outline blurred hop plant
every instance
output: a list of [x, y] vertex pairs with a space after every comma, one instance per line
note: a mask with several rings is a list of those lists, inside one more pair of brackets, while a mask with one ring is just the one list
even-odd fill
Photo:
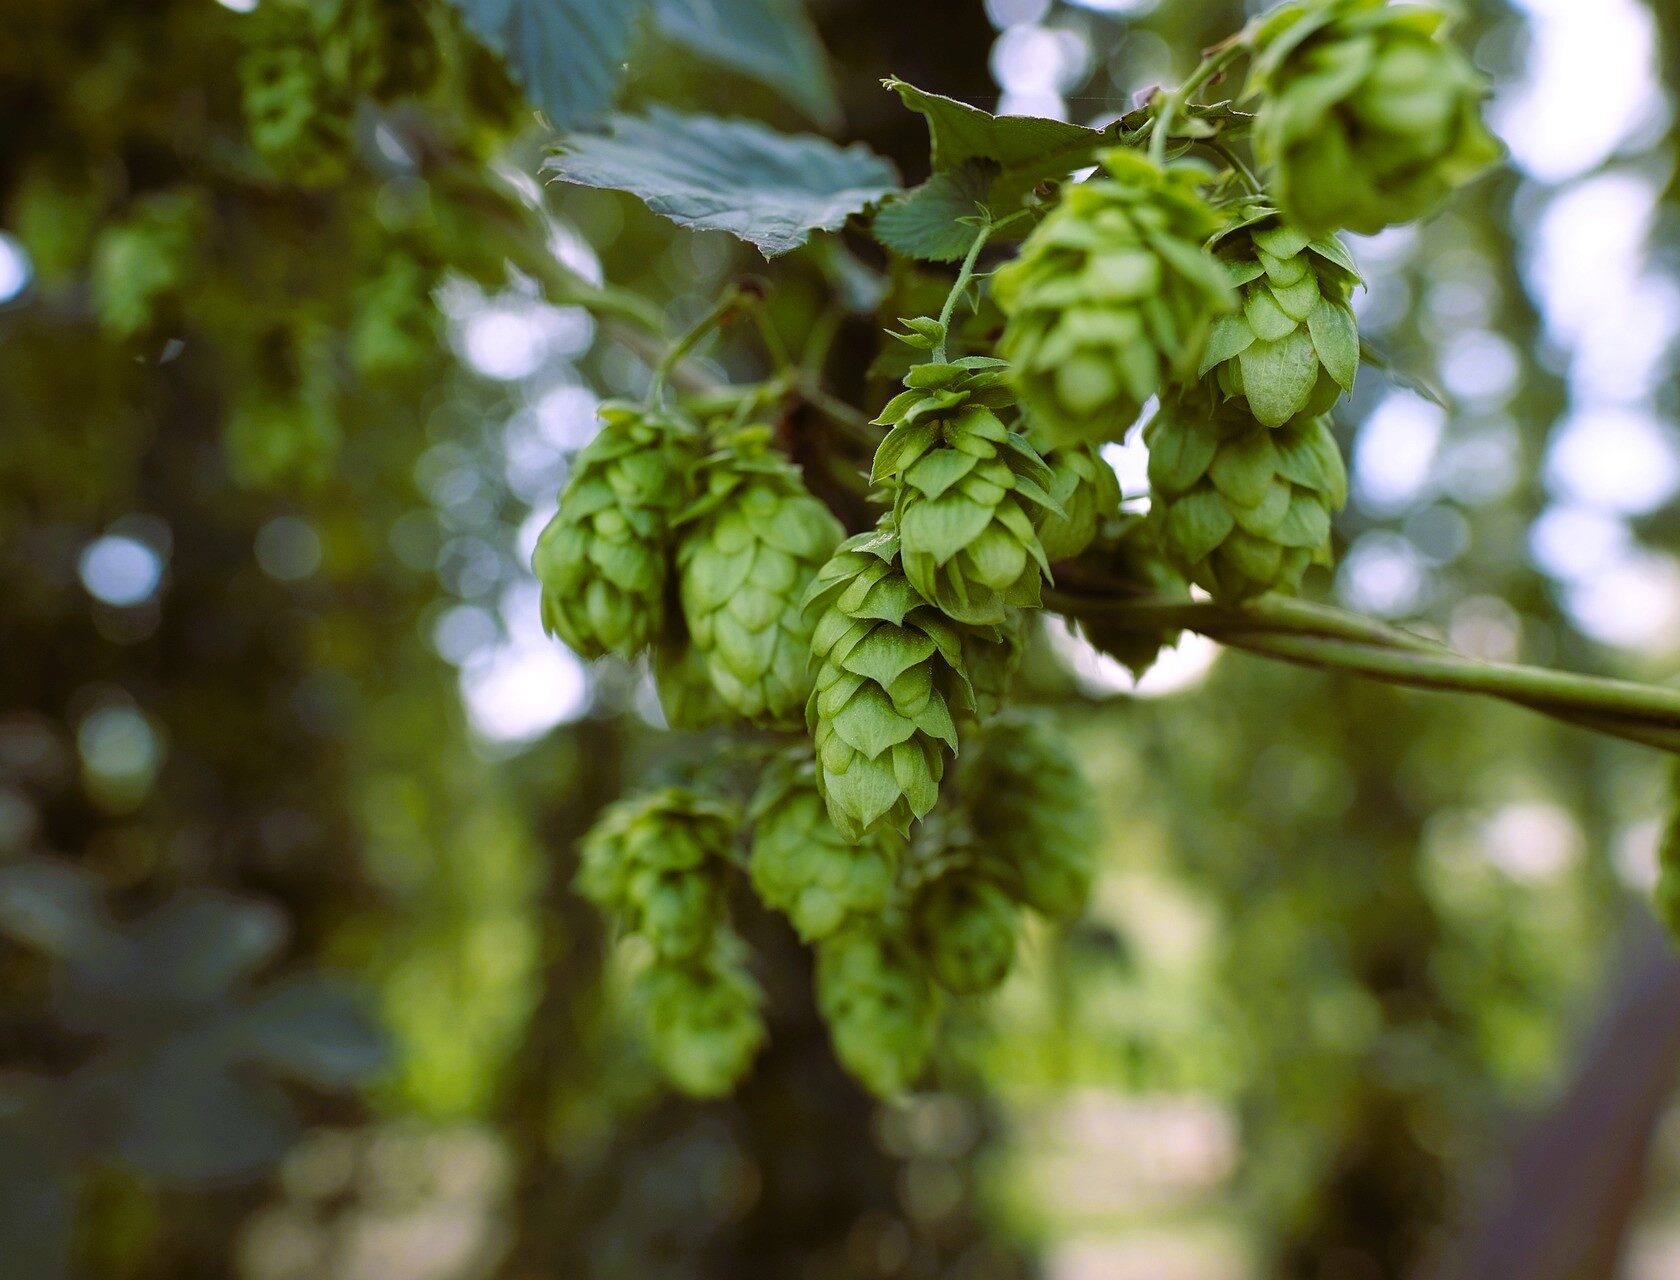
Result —
[[[1103, 567], [1114, 581], [1133, 594], [1153, 595], [1171, 603], [1190, 600], [1190, 586], [1181, 570], [1174, 566], [1162, 548], [1159, 523], [1138, 512], [1122, 512], [1111, 524], [1100, 545]], [[1182, 633], [1173, 629], [1153, 629], [1108, 623], [1096, 614], [1078, 620], [1078, 629], [1095, 647], [1119, 661], [1140, 679], [1155, 663], [1162, 649], [1176, 644]]]
[[349, 165], [354, 101], [349, 85], [332, 73], [338, 59], [324, 56], [322, 37], [308, 6], [286, 0], [263, 4], [254, 19], [261, 25], [240, 66], [245, 125], [252, 147], [282, 181], [315, 188], [341, 180]]
[[964, 755], [960, 786], [970, 827], [978, 844], [981, 868], [1014, 898], [1049, 918], [1071, 918], [1084, 908], [1092, 879], [1100, 822], [1095, 793], [1079, 766], [1044, 718], [1010, 710], [991, 720], [973, 752]]
[[770, 428], [752, 427], [737, 432], [699, 465], [695, 498], [675, 523], [681, 603], [690, 641], [721, 701], [746, 720], [758, 725], [796, 727], [811, 688], [809, 670], [811, 629], [801, 598], [815, 574], [841, 541], [844, 531], [835, 516], [806, 490], [797, 469], [770, 447]]
[[1049, 493], [1061, 509], [1041, 508], [1038, 526], [1039, 541], [1047, 559], [1052, 562], [1075, 558], [1089, 547], [1105, 523], [1117, 516], [1121, 494], [1116, 474], [1096, 445], [1080, 443], [1044, 449], [1042, 456], [1051, 473]]
[[1273, 428], [1300, 417], [1317, 417], [1329, 412], [1343, 393], [1352, 392], [1360, 361], [1359, 335], [1350, 299], [1360, 277], [1346, 248], [1332, 236], [1314, 239], [1286, 224], [1273, 210], [1260, 208], [1215, 239], [1213, 249], [1227, 267], [1240, 294], [1240, 309], [1219, 319], [1198, 370], [1201, 377], [1211, 376], [1225, 396], [1244, 399], [1257, 422]]
[[586, 659], [611, 653], [631, 659], [663, 632], [668, 559], [667, 542], [671, 520], [683, 504], [697, 437], [690, 425], [631, 405], [603, 405], [601, 431], [577, 456], [557, 512], [539, 538], [532, 565], [541, 584], [543, 626]]
[[802, 939], [808, 942], [831, 936], [851, 917], [876, 917], [886, 908], [893, 889], [897, 860], [895, 844], [889, 835], [869, 836], [855, 843], [842, 837], [829, 818], [817, 786], [815, 762], [808, 749], [799, 746], [777, 756], [762, 779], [748, 814], [753, 830], [750, 860], [751, 883], [763, 903], [787, 915]]
[[899, 563], [899, 538], [889, 519], [879, 529], [848, 539], [819, 572], [805, 599], [813, 620], [814, 689], [806, 710], [816, 752], [818, 782], [835, 828], [850, 842], [887, 827], [903, 833], [936, 805], [946, 754], [957, 749], [955, 716], [972, 710], [972, 690], [964, 669], [964, 637], [958, 627], [916, 593]]
[[91, 272], [92, 295], [101, 324], [120, 338], [133, 337], [152, 327], [193, 275], [210, 222], [202, 193], [185, 189], [156, 192], [136, 200], [122, 220], [108, 225], [97, 238]]
[[1668, 825], [1659, 847], [1658, 859], [1659, 871], [1655, 892], [1655, 907], [1658, 915], [1676, 941], [1680, 944], [1680, 764], [1671, 770], [1669, 792], [1671, 811]]
[[903, 1092], [920, 1075], [932, 1047], [937, 1019], [936, 997], [917, 954], [895, 921], [885, 919], [855, 924], [817, 945], [816, 991], [819, 1010], [827, 1023], [837, 1056], [846, 1069], [877, 1094], [887, 1096]]
[[684, 789], [670, 788], [613, 804], [601, 816], [582, 843], [577, 885], [586, 897], [618, 918], [627, 933], [643, 937], [661, 958], [690, 959], [710, 945], [723, 919], [723, 878], [739, 819], [731, 806]]
[[1426, 215], [1456, 187], [1470, 180], [1500, 156], [1502, 150], [1481, 120], [1481, 105], [1488, 92], [1486, 81], [1457, 47], [1447, 42], [1449, 15], [1433, 7], [1374, 0], [1296, 0], [1260, 20], [1251, 39], [1254, 55], [1248, 87], [1259, 99], [1254, 134], [1257, 153], [1269, 170], [1269, 186], [1292, 222], [1314, 235], [1344, 228], [1366, 235]]
[[1062, 514], [1048, 491], [1053, 475], [1033, 447], [1006, 427], [993, 408], [1007, 402], [1004, 361], [972, 356], [953, 363], [930, 363], [914, 366], [904, 380], [908, 389], [888, 403], [877, 422], [892, 428], [875, 453], [872, 481], [890, 485], [904, 571], [920, 595], [953, 619], [966, 624], [995, 625], [1003, 622], [1010, 605], [1038, 606], [1048, 564], [1034, 523], [1037, 513]]
[[936, 981], [954, 995], [978, 994], [993, 989], [1003, 981], [1013, 964], [1021, 921], [1019, 909], [1011, 896], [987, 877], [965, 868], [942, 875], [920, 888], [913, 901], [914, 934], [918, 948]]
[[645, 1004], [653, 1053], [663, 1072], [681, 1091], [701, 1098], [727, 1094], [746, 1074], [766, 1035], [761, 1013], [762, 993], [746, 967], [746, 948], [736, 936], [724, 930], [699, 956], [683, 961], [655, 960], [638, 975], [635, 989]]
[[993, 295], [1008, 318], [997, 351], [1014, 365], [1015, 384], [1048, 445], [1120, 439], [1162, 385], [1193, 376], [1214, 321], [1235, 304], [1225, 271], [1203, 246], [1221, 222], [1199, 193], [1204, 174], [1186, 165], [1163, 171], [1135, 152], [1117, 149], [1103, 155], [1108, 175], [1068, 187], [1060, 205], [1031, 233], [1016, 259], [998, 268], [992, 278]]
[[1241, 601], [1275, 589], [1296, 590], [1309, 563], [1330, 563], [1330, 516], [1347, 502], [1347, 478], [1343, 459], [1324, 418], [1300, 420], [1275, 429], [1259, 425], [1240, 402], [1213, 407], [1204, 396], [1194, 395], [1164, 404], [1145, 429], [1153, 501], [1151, 515], [1158, 523], [1165, 551], [1186, 575], [1223, 602]]

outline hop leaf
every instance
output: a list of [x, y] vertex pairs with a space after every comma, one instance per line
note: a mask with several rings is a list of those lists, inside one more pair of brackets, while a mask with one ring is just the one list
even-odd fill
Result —
[[1185, 167], [1164, 172], [1136, 153], [1115, 149], [1104, 158], [1110, 175], [1069, 187], [1061, 205], [1028, 237], [1018, 258], [994, 272], [991, 291], [1008, 318], [998, 351], [1014, 365], [1015, 384], [1049, 445], [1119, 439], [1164, 384], [1193, 377], [1215, 319], [1235, 304], [1225, 272], [1203, 246], [1220, 221], [1196, 191], [1200, 176]]
[[386, 258], [381, 269], [357, 288], [356, 313], [350, 333], [350, 352], [359, 372], [370, 379], [388, 379], [415, 372], [437, 348], [436, 311], [430, 294], [436, 282], [433, 272], [411, 254], [397, 253]]
[[1360, 359], [1359, 336], [1350, 298], [1359, 278], [1347, 250], [1333, 237], [1315, 240], [1291, 227], [1271, 210], [1261, 209], [1214, 241], [1215, 253], [1227, 267], [1240, 294], [1240, 310], [1222, 317], [1213, 331], [1199, 368], [1199, 377], [1211, 375], [1224, 396], [1244, 399], [1254, 419], [1272, 428], [1294, 419], [1328, 414], [1342, 394], [1353, 390]]
[[833, 935], [851, 916], [876, 916], [886, 907], [892, 890], [897, 859], [895, 844], [879, 834], [855, 843], [843, 839], [828, 817], [817, 784], [815, 761], [807, 750], [798, 747], [778, 757], [765, 774], [748, 814], [753, 824], [750, 870], [753, 887], [766, 905], [786, 913], [803, 940], [810, 942]]
[[838, 520], [804, 488], [797, 469], [771, 451], [767, 427], [744, 430], [700, 464], [697, 482], [698, 496], [677, 521], [680, 598], [691, 643], [720, 699], [749, 722], [771, 726], [795, 725], [810, 691], [809, 657], [811, 626], [802, 607], [803, 592], [844, 535]]
[[1048, 565], [1033, 522], [1037, 512], [1059, 513], [1049, 493], [1052, 473], [1026, 439], [1010, 431], [992, 409], [1005, 398], [1003, 362], [975, 356], [952, 364], [925, 364], [914, 367], [905, 380], [908, 389], [889, 403], [877, 421], [892, 428], [877, 450], [872, 479], [894, 486], [894, 515], [905, 573], [922, 597], [959, 622], [981, 625], [1001, 624], [1010, 606], [1038, 606]]
[[1145, 429], [1153, 499], [1150, 517], [1158, 523], [1165, 552], [1188, 577], [1221, 600], [1238, 601], [1275, 589], [1296, 590], [1308, 564], [1329, 562], [1331, 515], [1345, 504], [1347, 480], [1343, 459], [1324, 419], [1309, 419], [1273, 429], [1257, 424], [1240, 402], [1211, 408], [1205, 397], [1197, 396], [1165, 404]]
[[583, 841], [577, 883], [581, 892], [600, 907], [615, 914], [629, 932], [643, 936], [662, 958], [683, 959], [699, 956], [714, 939], [724, 914], [720, 872], [727, 862], [738, 818], [730, 807], [675, 787], [610, 805]]
[[681, 1091], [697, 1097], [716, 1097], [727, 1093], [743, 1079], [766, 1035], [761, 1013], [762, 993], [746, 969], [744, 945], [732, 934], [724, 933], [702, 956], [686, 961], [657, 960], [638, 975], [636, 989], [646, 1008], [653, 1051], [664, 1073]]
[[1077, 557], [1091, 545], [1103, 524], [1117, 516], [1121, 494], [1116, 474], [1095, 445], [1079, 443], [1045, 449], [1042, 455], [1051, 472], [1050, 493], [1062, 510], [1041, 510], [1038, 526], [1039, 541], [1048, 560], [1054, 562]]
[[652, 669], [656, 691], [668, 725], [676, 730], [701, 730], [722, 724], [730, 719], [730, 709], [724, 704], [713, 686], [704, 657], [695, 651], [685, 635], [678, 634], [665, 637], [654, 647]]
[[687, 425], [625, 405], [602, 406], [602, 430], [578, 456], [555, 516], [543, 531], [533, 556], [533, 568], [542, 585], [542, 611], [545, 628], [587, 659], [612, 653], [631, 658], [663, 632], [667, 567], [666, 542], [672, 515], [681, 506], [694, 449], [694, 432]]
[[1008, 893], [987, 878], [969, 871], [957, 871], [932, 881], [918, 892], [912, 908], [917, 944], [937, 982], [955, 995], [975, 994], [994, 989], [1007, 976], [1015, 958], [1021, 915]]
[[1082, 909], [1089, 891], [1100, 824], [1095, 793], [1076, 762], [1044, 719], [1010, 711], [990, 721], [976, 751], [964, 757], [961, 788], [978, 851], [980, 869], [1016, 899], [1051, 918], [1071, 918]]
[[816, 992], [819, 1009], [828, 1025], [837, 1056], [846, 1069], [877, 1095], [888, 1096], [905, 1091], [920, 1073], [931, 1050], [937, 1019], [937, 1001], [914, 950], [895, 926], [881, 921], [855, 924], [817, 945]]
[[935, 805], [947, 755], [957, 748], [956, 717], [973, 712], [973, 691], [965, 671], [965, 634], [975, 643], [1002, 642], [997, 629], [976, 628], [965, 633], [917, 594], [900, 566], [899, 537], [888, 518], [879, 529], [847, 540], [818, 574], [805, 598], [813, 627], [814, 687], [806, 712], [817, 756], [817, 778], [833, 824], [844, 838], [854, 842], [885, 827], [904, 832]]
[[1255, 128], [1256, 149], [1270, 171], [1270, 186], [1291, 221], [1315, 236], [1343, 227], [1367, 235], [1421, 217], [1503, 154], [1480, 118], [1488, 83], [1458, 48], [1446, 42], [1449, 16], [1437, 8], [1372, 0], [1294, 0], [1263, 20], [1256, 29], [1249, 91], [1261, 95]]

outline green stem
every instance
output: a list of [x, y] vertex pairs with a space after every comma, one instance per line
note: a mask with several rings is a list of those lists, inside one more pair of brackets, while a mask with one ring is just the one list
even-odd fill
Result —
[[1152, 162], [1159, 167], [1164, 167], [1170, 134], [1176, 116], [1195, 93], [1246, 52], [1246, 42], [1228, 42], [1207, 55], [1188, 79], [1167, 95], [1151, 132], [1149, 155]]
[[1107, 625], [1142, 629], [1181, 628], [1197, 631], [1230, 646], [1293, 664], [1340, 671], [1407, 686], [1495, 697], [1598, 732], [1680, 754], [1680, 690], [1512, 664], [1485, 662], [1466, 658], [1429, 639], [1356, 614], [1301, 600], [1265, 598], [1242, 606], [1093, 592], [1053, 592], [1046, 603], [1073, 615], [1100, 619]]
[[980, 227], [961, 265], [957, 278], [945, 301], [938, 318], [941, 328], [941, 337], [931, 357], [935, 363], [944, 363], [947, 359], [949, 328], [957, 303], [972, 279], [980, 254], [996, 225], [988, 219]]
[[665, 386], [673, 371], [693, 352], [696, 347], [739, 310], [744, 300], [739, 290], [730, 289], [725, 291], [721, 298], [669, 347], [656, 363], [648, 393], [648, 404], [659, 404], [662, 400]]

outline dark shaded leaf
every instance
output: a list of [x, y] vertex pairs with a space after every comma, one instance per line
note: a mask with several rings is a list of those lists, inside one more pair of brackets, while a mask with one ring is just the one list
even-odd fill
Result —
[[832, 129], [840, 122], [840, 109], [834, 81], [822, 46], [799, 0], [654, 0], [655, 19], [664, 35], [717, 64], [738, 71], [780, 92], [819, 124]]
[[254, 1001], [239, 1018], [241, 1052], [326, 1089], [344, 1087], [362, 1082], [384, 1067], [389, 1059], [389, 1043], [365, 1010], [354, 987], [327, 977], [311, 977], [284, 984]]

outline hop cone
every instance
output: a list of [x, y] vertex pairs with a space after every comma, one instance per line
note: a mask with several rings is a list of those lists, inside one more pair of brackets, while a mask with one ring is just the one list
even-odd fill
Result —
[[437, 349], [435, 309], [430, 295], [437, 275], [412, 254], [396, 253], [387, 258], [379, 272], [356, 289], [356, 315], [350, 331], [350, 353], [358, 371], [370, 379], [386, 379], [416, 372]]
[[1033, 523], [1036, 513], [1056, 507], [1047, 491], [1052, 475], [1032, 446], [1005, 426], [992, 407], [1006, 400], [1003, 362], [977, 356], [952, 363], [914, 366], [905, 380], [908, 389], [892, 400], [877, 421], [892, 428], [875, 453], [873, 481], [893, 484], [894, 510], [905, 573], [922, 597], [959, 622], [984, 625], [1001, 623], [1010, 605], [1038, 605], [1047, 564]]
[[852, 916], [876, 916], [886, 907], [893, 885], [896, 866], [895, 846], [879, 834], [854, 844], [842, 838], [827, 815], [817, 784], [815, 761], [801, 748], [780, 756], [766, 773], [748, 814], [753, 824], [750, 870], [753, 887], [766, 905], [786, 913], [803, 940], [814, 941], [832, 935]]
[[938, 983], [957, 996], [993, 990], [1007, 976], [1015, 957], [1021, 915], [1015, 903], [1003, 889], [982, 875], [960, 870], [940, 877], [918, 891], [912, 909], [918, 947]]
[[137, 200], [123, 221], [107, 227], [97, 238], [90, 280], [94, 301], [101, 323], [118, 337], [131, 337], [150, 327], [189, 280], [201, 252], [209, 220], [205, 204], [198, 192], [184, 189], [158, 192]]
[[1276, 214], [1264, 209], [1215, 241], [1215, 253], [1226, 265], [1239, 292], [1241, 307], [1216, 323], [1198, 374], [1212, 377], [1225, 396], [1244, 399], [1255, 420], [1272, 428], [1299, 417], [1317, 417], [1329, 412], [1343, 393], [1352, 391], [1359, 366], [1359, 336], [1350, 298], [1359, 278], [1350, 255], [1334, 236], [1315, 240], [1285, 224]]
[[936, 804], [947, 752], [955, 752], [958, 739], [954, 717], [972, 711], [973, 693], [964, 669], [964, 633], [915, 592], [899, 563], [899, 538], [888, 520], [880, 529], [848, 539], [820, 571], [805, 598], [813, 621], [814, 690], [807, 706], [807, 721], [817, 752], [817, 779], [833, 823], [843, 838], [855, 842], [885, 826], [904, 832]]
[[1446, 42], [1449, 16], [1435, 8], [1373, 0], [1295, 0], [1259, 24], [1249, 88], [1261, 96], [1255, 127], [1256, 150], [1271, 170], [1269, 185], [1292, 222], [1315, 235], [1343, 228], [1366, 234], [1419, 218], [1500, 156], [1502, 150], [1481, 121], [1480, 105], [1487, 92], [1486, 81], [1458, 48]]
[[692, 459], [693, 434], [686, 426], [626, 405], [603, 406], [601, 431], [577, 457], [556, 514], [540, 536], [532, 563], [543, 589], [542, 610], [545, 628], [587, 659], [612, 653], [631, 658], [662, 632], [667, 568], [666, 543], [671, 516], [682, 505], [687, 469]]
[[1103, 523], [1117, 515], [1121, 495], [1118, 481], [1113, 470], [1095, 445], [1080, 443], [1046, 449], [1042, 455], [1051, 472], [1050, 494], [1061, 507], [1061, 513], [1050, 510], [1041, 511], [1038, 529], [1040, 543], [1049, 562], [1074, 558], [1090, 547]]
[[690, 639], [722, 701], [747, 720], [764, 725], [795, 724], [810, 691], [809, 660], [811, 628], [801, 604], [804, 590], [844, 536], [841, 526], [824, 505], [806, 491], [796, 469], [770, 449], [768, 428], [745, 430], [700, 465], [696, 487], [699, 495], [677, 521], [681, 604]]
[[[1139, 594], [1149, 594], [1185, 601], [1189, 600], [1189, 585], [1182, 573], [1168, 561], [1161, 546], [1161, 530], [1156, 522], [1136, 513], [1124, 512], [1111, 524], [1112, 536], [1104, 539], [1101, 562], [1110, 575]], [[1129, 625], [1121, 626], [1092, 615], [1079, 620], [1079, 629], [1094, 647], [1122, 662], [1139, 678], [1153, 666], [1162, 650], [1177, 643], [1180, 633], [1175, 630], [1146, 630]]]
[[655, 1056], [666, 1076], [681, 1090], [693, 1096], [712, 1097], [726, 1094], [743, 1078], [766, 1035], [760, 1009], [762, 994], [745, 967], [744, 947], [733, 935], [724, 933], [710, 949], [694, 959], [682, 961], [657, 960], [637, 977], [637, 992], [645, 1004]]
[[817, 945], [816, 992], [819, 1009], [828, 1025], [837, 1056], [850, 1073], [878, 1095], [889, 1096], [904, 1091], [920, 1073], [932, 1046], [937, 1010], [934, 993], [912, 948], [889, 924], [857, 923]]
[[322, 186], [343, 178], [352, 151], [351, 126], [354, 103], [346, 85], [335, 78], [322, 54], [321, 39], [306, 11], [293, 5], [264, 5], [258, 16], [265, 28], [264, 38], [248, 50], [240, 67], [243, 112], [251, 145], [282, 180], [308, 186]]
[[1153, 500], [1151, 515], [1161, 527], [1164, 550], [1189, 578], [1221, 600], [1240, 601], [1274, 589], [1296, 589], [1309, 563], [1330, 560], [1330, 516], [1345, 504], [1347, 479], [1343, 460], [1324, 419], [1308, 419], [1274, 429], [1258, 425], [1240, 404], [1211, 408], [1199, 397], [1164, 406], [1145, 429]]
[[1096, 795], [1080, 768], [1046, 721], [1019, 713], [1005, 713], [989, 723], [976, 751], [965, 756], [962, 780], [970, 827], [980, 847], [980, 868], [1017, 900], [1054, 919], [1074, 916], [1082, 909], [1089, 892], [1099, 828]]
[[1164, 172], [1136, 153], [1115, 149], [1103, 160], [1110, 174], [1068, 188], [1062, 203], [1027, 239], [1018, 258], [994, 272], [991, 292], [1008, 318], [998, 351], [1013, 364], [1016, 384], [1047, 444], [1118, 440], [1164, 383], [1192, 377], [1215, 319], [1234, 305], [1226, 274], [1203, 246], [1220, 221], [1196, 191], [1196, 174], [1183, 168]]
[[706, 661], [690, 644], [686, 636], [679, 633], [660, 640], [653, 649], [652, 673], [659, 702], [669, 727], [678, 730], [699, 730], [723, 724], [730, 719], [730, 710], [723, 703], [713, 686]]
[[582, 842], [578, 886], [583, 895], [618, 917], [628, 931], [645, 937], [660, 956], [676, 960], [697, 956], [712, 942], [722, 917], [723, 903], [719, 872], [727, 861], [737, 819], [731, 808], [682, 789], [673, 788], [618, 802], [607, 809]]

